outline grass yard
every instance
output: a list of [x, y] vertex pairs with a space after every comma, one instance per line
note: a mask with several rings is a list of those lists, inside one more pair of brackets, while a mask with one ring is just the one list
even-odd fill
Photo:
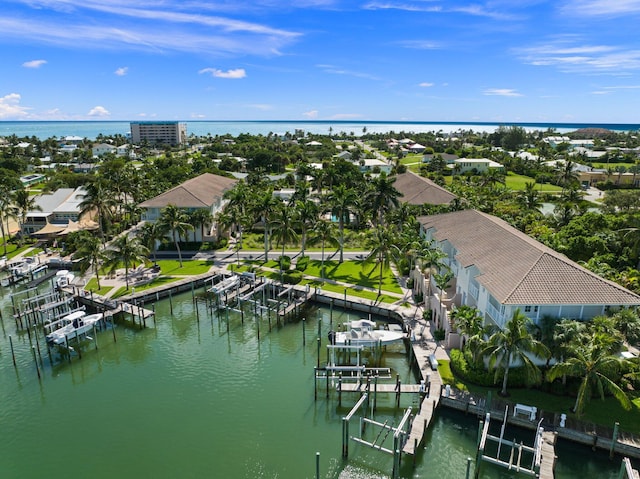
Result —
[[162, 275], [196, 275], [208, 272], [213, 264], [213, 262], [205, 260], [183, 260], [183, 265], [181, 268], [178, 260], [158, 260], [157, 263], [160, 266]]
[[84, 288], [85, 290], [93, 292], [99, 295], [104, 295], [106, 294], [113, 289], [113, 286], [103, 286], [99, 288], [98, 287], [98, 283], [96, 278], [91, 278], [88, 282]]
[[168, 284], [179, 280], [183, 278], [176, 277], [166, 276], [160, 276], [149, 283], [142, 285], [138, 286], [134, 286], [130, 285], [129, 288], [125, 286], [118, 289], [112, 296], [114, 299], [125, 295], [133, 292], [134, 288], [136, 292], [143, 291], [167, 284]]
[[[325, 261], [325, 273], [326, 279], [372, 288], [378, 289], [379, 283], [379, 263], [367, 263], [363, 261], [355, 260], [340, 262], [336, 261]], [[383, 269], [382, 288], [383, 291], [402, 294], [402, 290], [397, 281], [390, 268]], [[321, 277], [321, 268], [322, 262], [318, 260], [312, 260], [304, 273], [306, 275]]]

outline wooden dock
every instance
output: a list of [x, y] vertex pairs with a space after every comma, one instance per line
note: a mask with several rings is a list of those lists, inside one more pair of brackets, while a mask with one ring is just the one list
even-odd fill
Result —
[[419, 411], [413, 419], [407, 440], [403, 449], [403, 453], [409, 455], [415, 455], [424, 440], [424, 435], [430, 426], [432, 422], [435, 412], [440, 402], [442, 386], [442, 379], [437, 371], [431, 371], [429, 382], [429, 394], [423, 400]]
[[542, 437], [540, 471], [539, 475], [540, 479], [554, 479], [554, 470], [556, 458], [555, 451], [555, 445], [557, 437], [557, 433], [550, 431], [543, 431]]

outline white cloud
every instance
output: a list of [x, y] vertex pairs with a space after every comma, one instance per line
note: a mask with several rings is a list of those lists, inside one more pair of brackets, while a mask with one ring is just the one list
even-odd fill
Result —
[[103, 117], [110, 116], [110, 112], [105, 108], [102, 106], [95, 106], [89, 111], [87, 115], [90, 117]]
[[360, 72], [343, 69], [334, 65], [322, 64], [317, 65], [317, 67], [322, 69], [326, 73], [334, 74], [339, 75], [352, 76], [357, 78], [361, 78], [370, 80], [379, 81], [382, 79], [376, 76], [366, 73]]
[[621, 72], [640, 69], [640, 50], [634, 49], [627, 49], [623, 46], [579, 44], [580, 38], [573, 36], [563, 36], [551, 39], [546, 43], [520, 49], [513, 50], [524, 62], [538, 66], [554, 66], [564, 72], [620, 74]]
[[315, 119], [317, 118], [319, 113], [318, 110], [309, 110], [311, 111], [304, 112], [303, 111], [302, 116], [309, 119]]
[[30, 109], [20, 105], [21, 95], [16, 93], [12, 93], [0, 98], [0, 119], [23, 118], [27, 116], [27, 111]]
[[418, 85], [421, 87], [426, 88], [434, 86], [434, 83], [428, 82], [423, 82]]
[[273, 106], [269, 104], [249, 104], [248, 107], [264, 111], [272, 110], [273, 108]]
[[577, 15], [584, 16], [617, 16], [637, 14], [640, 13], [640, 0], [574, 0], [566, 3], [561, 9], [564, 13], [573, 16]]
[[246, 77], [246, 71], [242, 68], [232, 69], [225, 71], [213, 68], [204, 68], [199, 71], [198, 74], [210, 73], [214, 77], [218, 78], [233, 79], [240, 79]]
[[511, 89], [486, 89], [483, 93], [484, 95], [491, 96], [500, 96], [513, 97], [517, 97], [524, 96], [516, 91], [517, 90]]
[[398, 42], [399, 45], [405, 48], [415, 49], [422, 50], [429, 50], [438, 49], [442, 48], [442, 44], [433, 41], [427, 40], [406, 40]]
[[[302, 35], [297, 32], [272, 27], [268, 25], [207, 14], [206, 10], [198, 7], [198, 3], [163, 2], [162, 7], [145, 7], [152, 4], [140, 2], [138, 8], [131, 8], [130, 3], [117, 0], [108, 2], [72, 0], [57, 2], [46, 0], [20, 0], [33, 9], [34, 16], [13, 16], [5, 11], [0, 20], [0, 38], [23, 39], [43, 44], [88, 49], [142, 50], [162, 53], [166, 51], [195, 52], [205, 52], [210, 55], [223, 54], [247, 54], [268, 56], [279, 55], [281, 49], [295, 41]], [[86, 17], [97, 12], [101, 18], [94, 23], [86, 21]], [[82, 11], [83, 15], [72, 15], [77, 11]]]
[[38, 59], [40, 60], [35, 60], [27, 61], [22, 64], [23, 67], [27, 68], [36, 69], [47, 63], [47, 61], [42, 59]]
[[120, 67], [115, 70], [114, 74], [118, 76], [125, 76], [128, 72], [128, 67]]

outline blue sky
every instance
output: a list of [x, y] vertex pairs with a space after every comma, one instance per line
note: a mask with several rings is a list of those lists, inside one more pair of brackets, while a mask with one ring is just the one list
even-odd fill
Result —
[[637, 123], [640, 100], [640, 0], [496, 0], [492, 1], [422, 0], [153, 0], [3, 0], [0, 30], [0, 120], [341, 120]]

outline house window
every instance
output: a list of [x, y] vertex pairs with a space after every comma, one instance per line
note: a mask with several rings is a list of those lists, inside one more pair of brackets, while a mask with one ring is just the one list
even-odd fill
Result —
[[525, 306], [524, 311], [526, 313], [531, 313], [532, 311], [536, 313], [538, 312], [538, 306], [534, 306], [529, 305]]

